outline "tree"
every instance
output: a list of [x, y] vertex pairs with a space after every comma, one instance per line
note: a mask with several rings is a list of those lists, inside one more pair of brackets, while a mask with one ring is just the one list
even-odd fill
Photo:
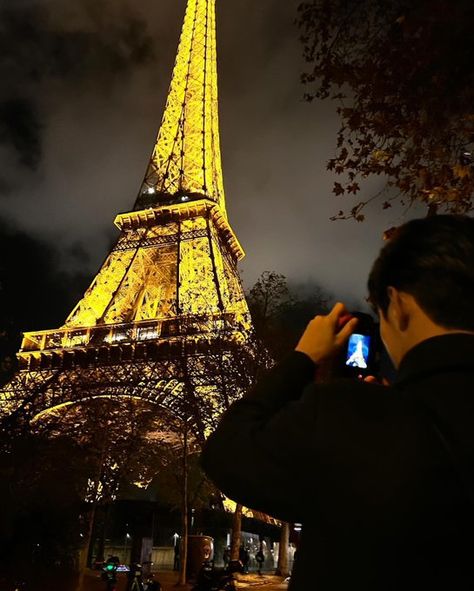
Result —
[[[224, 330], [218, 336], [214, 344], [214, 350], [201, 361], [201, 370], [205, 381], [211, 381], [215, 397], [207, 396], [205, 400], [199, 401], [200, 411], [204, 416], [210, 430], [215, 428], [223, 412], [228, 409], [233, 402], [243, 396], [252, 386], [260, 367], [268, 364], [270, 359], [267, 353], [262, 347], [255, 334], [251, 334], [245, 343], [229, 340]], [[233, 511], [232, 534], [230, 556], [231, 560], [238, 560], [240, 553], [243, 506], [237, 503]], [[227, 458], [231, 463], [235, 458]], [[228, 507], [233, 503], [225, 503]]]
[[[192, 500], [196, 504], [199, 497], [195, 488], [202, 488], [202, 484], [197, 484], [195, 473], [188, 479], [188, 467], [195, 469], [194, 463], [189, 461], [188, 456], [197, 453], [198, 447], [188, 425], [163, 411], [157, 413], [153, 405], [130, 399], [113, 399], [101, 398], [51, 413], [38, 424], [33, 426], [35, 430], [52, 439], [66, 437], [81, 447], [84, 456], [90, 458], [91, 469], [88, 476], [88, 487], [84, 495], [86, 502], [84, 544], [81, 560], [81, 571], [91, 561], [95, 540], [99, 539], [99, 552], [103, 544], [106, 527], [107, 509], [123, 492], [131, 494], [133, 487], [146, 488], [151, 484], [159, 482], [168, 503], [174, 504], [177, 499], [186, 499], [176, 504], [180, 508], [186, 504], [189, 493], [193, 494]], [[99, 511], [102, 515], [101, 519], [95, 520]], [[183, 511], [183, 520], [188, 516]]]
[[264, 368], [270, 365], [270, 360], [278, 361], [293, 349], [306, 325], [315, 315], [327, 312], [329, 297], [320, 286], [314, 284], [308, 286], [290, 285], [283, 275], [267, 271], [262, 274], [247, 295], [247, 299], [254, 326], [257, 350], [256, 357]]
[[276, 571], [276, 574], [286, 578], [289, 574], [289, 560], [288, 551], [289, 543], [290, 525], [284, 521], [281, 526], [281, 534], [279, 548], [278, 563]]
[[0, 504], [2, 508], [2, 518], [0, 522], [0, 569], [3, 576], [17, 576], [20, 572], [23, 579], [40, 586], [51, 574], [52, 570], [72, 570], [76, 567], [75, 561], [81, 541], [81, 525], [78, 517], [80, 513], [91, 467], [81, 448], [66, 437], [49, 438], [38, 434], [13, 436], [2, 446], [0, 452]]
[[[293, 350], [306, 325], [315, 315], [327, 313], [329, 297], [319, 285], [289, 286], [287, 280], [283, 275], [272, 272], [264, 272], [260, 277], [247, 295], [247, 299], [252, 317], [255, 333], [255, 340], [258, 353], [255, 358], [259, 360], [258, 369], [268, 367], [271, 363], [279, 360]], [[278, 561], [276, 573], [286, 577], [288, 573], [289, 559], [288, 555], [289, 537], [289, 524], [282, 522]], [[237, 521], [241, 516], [242, 510], [241, 506], [236, 506], [240, 511], [234, 519], [234, 528], [238, 526]]]
[[[308, 69], [301, 78], [307, 86], [306, 100], [331, 98], [340, 101], [338, 112], [341, 118], [335, 157], [329, 160], [327, 168], [344, 178], [334, 184], [333, 192], [337, 195], [357, 195], [360, 190], [360, 180], [375, 175], [385, 175], [388, 180], [387, 188], [379, 194], [386, 209], [394, 199], [406, 204], [423, 203], [431, 214], [443, 211], [465, 213], [473, 209], [474, 175], [474, 40], [472, 33], [474, 5], [470, 0], [386, 0], [310, 0], [300, 3], [298, 21]], [[341, 210], [335, 218], [354, 217], [358, 222], [364, 219], [363, 209], [369, 200], [360, 201], [347, 213]]]

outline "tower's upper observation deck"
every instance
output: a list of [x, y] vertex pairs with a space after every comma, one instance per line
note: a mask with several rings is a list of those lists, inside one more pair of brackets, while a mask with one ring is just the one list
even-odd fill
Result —
[[182, 199], [207, 198], [216, 203], [226, 216], [221, 160], [219, 130], [216, 41], [215, 0], [188, 0], [184, 23], [165, 110], [155, 146], [135, 208], [140, 209], [159, 206]]

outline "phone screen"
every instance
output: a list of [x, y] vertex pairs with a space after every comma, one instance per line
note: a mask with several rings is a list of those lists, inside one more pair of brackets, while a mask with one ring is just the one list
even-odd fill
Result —
[[346, 362], [345, 361], [346, 366], [363, 369], [367, 369], [369, 360], [371, 336], [365, 335], [355, 333], [351, 335], [348, 344]]

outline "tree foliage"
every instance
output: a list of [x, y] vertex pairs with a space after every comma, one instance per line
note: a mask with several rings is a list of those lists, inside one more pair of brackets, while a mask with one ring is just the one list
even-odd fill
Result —
[[[306, 100], [333, 98], [340, 101], [338, 112], [341, 118], [335, 157], [328, 161], [328, 169], [343, 176], [341, 182], [335, 182], [333, 192], [337, 195], [357, 195], [360, 190], [360, 180], [375, 175], [387, 175], [388, 184], [383, 206], [388, 209], [395, 198], [409, 205], [419, 201], [427, 206], [429, 213], [441, 211], [464, 213], [472, 209], [474, 185], [473, 153], [474, 149], [474, 39], [472, 32], [474, 5], [471, 0], [385, 0], [310, 0], [300, 3], [298, 20], [308, 68], [302, 79], [307, 86]], [[359, 221], [364, 219], [363, 209], [368, 201], [360, 201], [346, 214], [341, 210], [337, 217], [353, 217]]]
[[39, 580], [53, 568], [74, 568], [76, 555], [81, 542], [81, 524], [79, 518], [91, 466], [82, 449], [68, 438], [60, 437], [52, 439], [37, 434], [22, 435], [3, 443], [0, 450], [0, 501], [2, 517], [0, 521], [0, 575], [20, 575], [24, 580], [30, 577]]
[[256, 339], [260, 349], [257, 358], [265, 360], [265, 350], [274, 361], [278, 361], [293, 349], [306, 325], [315, 315], [327, 312], [329, 296], [317, 285], [306, 286], [305, 290], [289, 284], [285, 276], [272, 272], [263, 272], [247, 295], [247, 299], [254, 327]]
[[[179, 476], [180, 464], [180, 451], [182, 447], [182, 427], [178, 419], [149, 403], [127, 398], [108, 399], [100, 398], [81, 404], [59, 409], [51, 413], [32, 427], [38, 432], [52, 440], [56, 438], [67, 438], [82, 449], [83, 455], [89, 458], [89, 463], [92, 467], [88, 476], [89, 485], [84, 498], [90, 503], [107, 504], [118, 498], [133, 498], [135, 490], [145, 489], [163, 473], [171, 472], [174, 476]], [[196, 453], [198, 449], [196, 441], [190, 436], [189, 453]], [[179, 488], [173, 492], [179, 497]]]

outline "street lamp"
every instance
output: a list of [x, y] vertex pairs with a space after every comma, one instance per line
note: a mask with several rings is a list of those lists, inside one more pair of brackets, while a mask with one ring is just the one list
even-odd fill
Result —
[[131, 535], [127, 532], [125, 535], [125, 549], [124, 554], [125, 554], [124, 558], [124, 562], [131, 562], [127, 560], [129, 559], [128, 558], [127, 554], [128, 550], [128, 543], [131, 538]]

